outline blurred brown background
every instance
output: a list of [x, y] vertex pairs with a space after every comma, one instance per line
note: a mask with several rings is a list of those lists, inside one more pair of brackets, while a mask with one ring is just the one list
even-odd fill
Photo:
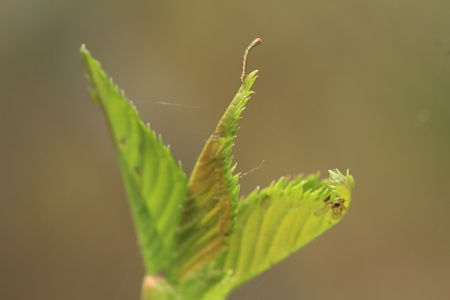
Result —
[[[85, 299], [139, 299], [143, 269], [114, 152], [101, 110], [90, 100], [78, 51], [83, 42], [135, 104], [142, 115], [171, 147], [174, 155], [189, 173], [205, 141], [239, 86], [241, 56], [251, 39], [261, 37], [265, 43], [252, 51], [248, 70], [259, 69], [259, 77], [254, 86], [255, 93], [245, 112], [234, 151], [239, 171], [245, 172], [264, 164], [241, 179], [244, 194], [283, 175], [321, 171], [325, 177], [329, 168], [350, 169], [356, 180], [353, 206], [340, 224], [283, 262], [233, 293], [229, 299], [448, 299], [450, 288], [450, 214], [448, 170], [450, 166], [450, 3], [446, 1], [169, 1], [32, 1], [3, 0], [0, 4], [0, 299]], [[171, 102], [179, 105], [162, 105], [157, 102]]]

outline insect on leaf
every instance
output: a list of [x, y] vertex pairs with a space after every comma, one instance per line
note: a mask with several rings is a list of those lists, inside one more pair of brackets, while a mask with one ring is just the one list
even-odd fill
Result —
[[[223, 267], [233, 271], [234, 281], [231, 288], [240, 284], [262, 272], [300, 248], [336, 224], [346, 212], [351, 202], [351, 192], [354, 185], [353, 177], [349, 174], [345, 175], [336, 170], [330, 172], [330, 180], [319, 180], [319, 174], [304, 177], [300, 176], [291, 179], [283, 178], [273, 183], [267, 188], [260, 190], [256, 190], [243, 200], [237, 212], [235, 232], [230, 236], [228, 249], [224, 256]], [[346, 204], [345, 210], [337, 205], [329, 207], [327, 200], [331, 198]], [[328, 209], [318, 214], [316, 212], [322, 210], [324, 205]]]

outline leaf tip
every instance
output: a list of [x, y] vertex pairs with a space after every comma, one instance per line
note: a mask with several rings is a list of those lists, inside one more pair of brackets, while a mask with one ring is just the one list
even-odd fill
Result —
[[81, 43], [80, 52], [80, 53], [84, 53], [89, 51], [86, 49], [86, 45], [84, 42], [82, 45]]
[[352, 190], [353, 190], [355, 183], [353, 176], [349, 174], [349, 170], [347, 170], [346, 174], [341, 173], [338, 169], [333, 170], [329, 170], [330, 176], [328, 186], [332, 189], [330, 190], [341, 198], [347, 201], [351, 201]]
[[344, 184], [348, 185], [352, 188], [354, 187], [355, 181], [352, 175], [350, 175], [348, 168], [345, 175], [338, 170], [339, 169], [335, 169], [333, 170], [329, 170], [330, 179], [333, 183], [340, 184]]
[[80, 48], [79, 52], [86, 67], [88, 63], [88, 60], [92, 58], [90, 53], [88, 49], [87, 51], [86, 44], [83, 43]]

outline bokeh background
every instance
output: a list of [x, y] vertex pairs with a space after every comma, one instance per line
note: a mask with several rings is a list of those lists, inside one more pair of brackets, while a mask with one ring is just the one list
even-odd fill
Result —
[[244, 194], [283, 175], [321, 171], [325, 177], [329, 168], [350, 169], [356, 180], [353, 206], [341, 223], [275, 267], [234, 292], [229, 299], [448, 299], [450, 292], [450, 205], [449, 201], [450, 133], [450, 2], [441, 0], [419, 1], [330, 1], [111, 1], [2, 0], [0, 7], [0, 299], [85, 299], [139, 299], [143, 268], [114, 152], [101, 110], [90, 100], [78, 51], [83, 42], [136, 105], [141, 115], [170, 145], [174, 155], [189, 174], [203, 145], [238, 88], [243, 50], [253, 38], [261, 37], [264, 43], [252, 51], [248, 70], [259, 69], [259, 77], [254, 86], [255, 92], [244, 113], [234, 152], [240, 173], [255, 170], [242, 178], [241, 189]]

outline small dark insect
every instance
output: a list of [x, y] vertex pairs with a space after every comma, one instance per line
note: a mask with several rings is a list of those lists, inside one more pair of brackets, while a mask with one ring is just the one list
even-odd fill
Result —
[[323, 200], [324, 204], [324, 207], [315, 212], [315, 215], [318, 216], [322, 215], [325, 213], [330, 209], [332, 210], [332, 215], [333, 219], [338, 219], [342, 217], [343, 213], [343, 212], [346, 208], [344, 204], [345, 200], [345, 199], [338, 198], [334, 201], [329, 203], [330, 197], [329, 195], [327, 198]]

